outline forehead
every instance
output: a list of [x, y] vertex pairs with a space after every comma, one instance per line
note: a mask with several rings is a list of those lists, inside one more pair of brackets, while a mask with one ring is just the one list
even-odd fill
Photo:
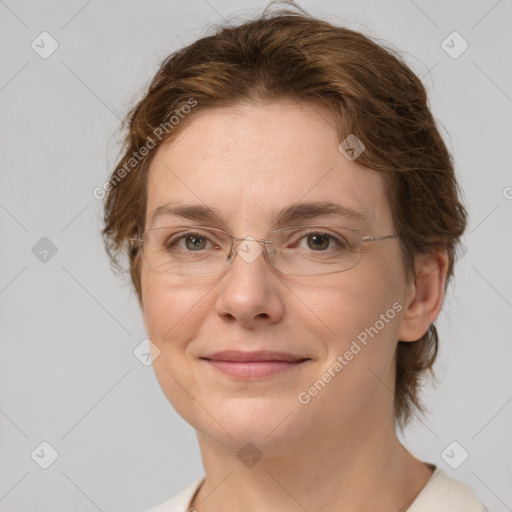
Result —
[[284, 210], [294, 204], [329, 203], [360, 214], [365, 217], [367, 227], [387, 229], [393, 226], [385, 192], [385, 183], [382, 175], [347, 159], [338, 149], [339, 143], [335, 117], [326, 107], [316, 104], [282, 101], [266, 104], [248, 104], [198, 111], [176, 138], [158, 149], [149, 169], [146, 226], [152, 222], [155, 212], [160, 214], [168, 207], [195, 205], [215, 211], [219, 222], [230, 228], [267, 225], [271, 226]]

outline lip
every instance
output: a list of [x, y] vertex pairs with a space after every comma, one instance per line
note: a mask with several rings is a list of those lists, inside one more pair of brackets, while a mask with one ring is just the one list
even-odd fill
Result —
[[251, 351], [226, 350], [210, 354], [201, 358], [216, 361], [241, 362], [254, 362], [277, 361], [291, 362], [303, 360], [309, 358], [285, 352], [269, 351], [265, 350]]
[[311, 359], [306, 357], [296, 355], [284, 352], [264, 351], [239, 351], [229, 350], [215, 353], [201, 358], [214, 368], [228, 375], [247, 379], [254, 378], [261, 378], [279, 374], [294, 369]]

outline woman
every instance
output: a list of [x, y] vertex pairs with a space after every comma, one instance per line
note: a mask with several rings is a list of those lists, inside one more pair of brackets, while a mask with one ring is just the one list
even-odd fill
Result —
[[274, 511], [485, 511], [471, 490], [433, 465], [416, 459], [398, 440], [395, 426], [404, 427], [420, 406], [419, 379], [435, 362], [438, 338], [434, 322], [439, 313], [453, 268], [455, 250], [466, 225], [466, 212], [460, 201], [451, 158], [426, 103], [425, 87], [399, 57], [361, 34], [297, 12], [282, 10], [203, 38], [165, 59], [144, 97], [128, 115], [129, 128], [124, 155], [113, 172], [105, 201], [105, 242], [115, 264], [124, 252], [129, 256], [131, 278], [142, 310], [157, 378], [171, 405], [196, 429], [206, 475], [151, 512]]

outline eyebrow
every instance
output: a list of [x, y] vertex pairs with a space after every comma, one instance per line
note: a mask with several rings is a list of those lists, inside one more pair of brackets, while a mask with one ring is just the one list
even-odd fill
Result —
[[[277, 227], [288, 225], [293, 222], [316, 218], [322, 216], [352, 221], [364, 227], [371, 227], [367, 216], [361, 212], [350, 207], [326, 201], [320, 202], [309, 202], [294, 204], [281, 209], [272, 211], [272, 221]], [[174, 205], [170, 202], [155, 209], [151, 217], [151, 227], [159, 217], [175, 216], [194, 221], [220, 225], [227, 227], [221, 212], [217, 209], [202, 205]]]

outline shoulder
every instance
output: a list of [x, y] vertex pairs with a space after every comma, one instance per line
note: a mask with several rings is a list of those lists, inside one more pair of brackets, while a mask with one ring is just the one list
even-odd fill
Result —
[[[410, 507], [407, 510], [407, 512], [430, 512], [435, 509], [438, 512], [488, 512], [484, 505], [478, 499], [471, 490], [471, 489], [461, 482], [451, 478], [437, 467], [432, 476]], [[146, 512], [189, 512], [190, 506], [190, 502], [204, 480], [204, 476], [195, 481], [171, 499], [153, 508], [143, 511]]]
[[439, 468], [436, 468], [430, 479], [411, 505], [406, 512], [430, 512], [434, 510], [437, 512], [486, 512], [487, 510], [474, 494], [470, 488], [461, 482], [450, 477]]
[[190, 502], [204, 480], [205, 476], [199, 478], [179, 493], [169, 500], [155, 507], [144, 511], [145, 512], [188, 512], [190, 507]]

